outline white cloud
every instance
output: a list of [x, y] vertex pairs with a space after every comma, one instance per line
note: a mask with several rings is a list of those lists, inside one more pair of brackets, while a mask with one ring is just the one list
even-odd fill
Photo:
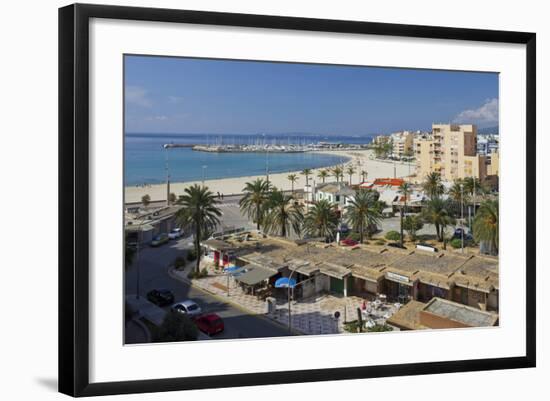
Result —
[[168, 96], [169, 103], [176, 104], [178, 104], [182, 102], [184, 98], [183, 97], [175, 96]]
[[137, 86], [126, 86], [125, 93], [125, 98], [128, 103], [134, 104], [139, 106], [148, 108], [152, 107], [152, 102], [148, 96], [148, 92], [144, 88]]
[[169, 119], [169, 117], [164, 115], [157, 115], [159, 116], [155, 116], [147, 117], [146, 120], [151, 121], [165, 121]]
[[484, 123], [494, 123], [498, 122], [498, 98], [493, 98], [491, 99], [487, 99], [483, 105], [476, 109], [471, 109], [465, 110], [459, 113], [453, 120], [453, 122], [458, 123], [473, 123], [477, 124]]

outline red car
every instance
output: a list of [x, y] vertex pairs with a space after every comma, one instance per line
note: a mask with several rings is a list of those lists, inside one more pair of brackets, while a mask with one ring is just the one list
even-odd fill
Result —
[[354, 246], [358, 244], [358, 241], [353, 240], [348, 238], [341, 241], [342, 245], [347, 246]]
[[195, 322], [199, 330], [208, 335], [213, 335], [222, 332], [224, 329], [224, 324], [222, 319], [216, 314], [207, 314], [196, 318]]

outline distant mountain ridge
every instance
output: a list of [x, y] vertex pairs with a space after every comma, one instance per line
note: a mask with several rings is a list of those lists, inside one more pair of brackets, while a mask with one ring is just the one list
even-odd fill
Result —
[[498, 126], [493, 126], [495, 127], [478, 128], [477, 132], [479, 133], [477, 134], [494, 134], [498, 135], [499, 134], [499, 130]]

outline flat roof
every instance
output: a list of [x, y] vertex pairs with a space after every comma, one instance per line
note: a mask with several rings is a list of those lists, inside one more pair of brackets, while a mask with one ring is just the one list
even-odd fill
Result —
[[260, 266], [246, 266], [247, 271], [241, 275], [235, 277], [235, 280], [247, 285], [255, 285], [273, 276], [278, 273], [270, 269], [265, 268]]
[[[284, 268], [295, 269], [302, 274], [311, 275], [317, 270], [324, 274], [342, 277], [349, 273], [356, 277], [368, 280], [377, 280], [389, 272], [409, 277], [411, 281], [418, 280], [422, 283], [448, 289], [454, 284], [486, 292], [498, 287], [498, 259], [475, 255], [462, 255], [449, 251], [430, 253], [419, 250], [404, 250], [363, 244], [352, 248], [312, 241], [300, 244], [286, 239], [260, 236], [252, 233], [249, 240], [240, 241], [235, 237], [225, 237], [223, 242], [230, 245], [238, 258], [247, 263], [251, 263], [279, 271]], [[322, 269], [321, 265], [332, 266]]]
[[429, 301], [423, 309], [424, 312], [428, 312], [445, 318], [457, 322], [473, 327], [487, 327], [495, 325], [495, 324], [499, 317], [495, 314], [479, 310], [475, 308], [439, 298], [436, 297]]
[[233, 249], [233, 246], [229, 243], [222, 240], [214, 239], [209, 239], [201, 242], [202, 245], [210, 247], [216, 250], [226, 250]]

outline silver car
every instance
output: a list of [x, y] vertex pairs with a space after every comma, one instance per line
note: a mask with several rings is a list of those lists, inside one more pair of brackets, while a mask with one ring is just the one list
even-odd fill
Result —
[[186, 314], [191, 317], [194, 317], [199, 315], [203, 312], [199, 305], [195, 302], [191, 300], [186, 300], [173, 304], [171, 308], [171, 309], [176, 312]]

